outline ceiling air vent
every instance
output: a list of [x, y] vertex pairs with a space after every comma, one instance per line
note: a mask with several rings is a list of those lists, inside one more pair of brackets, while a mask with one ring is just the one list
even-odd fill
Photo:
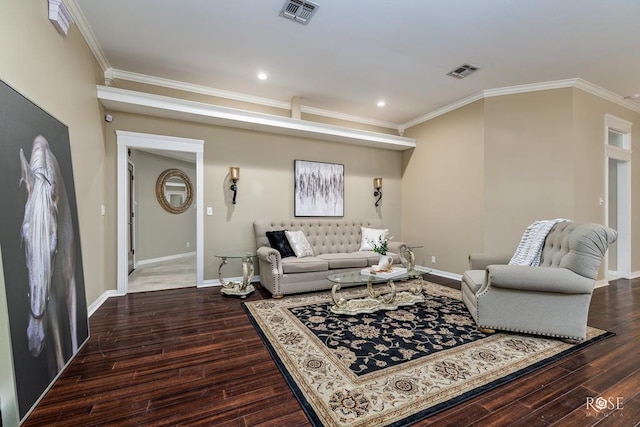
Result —
[[319, 7], [319, 5], [310, 1], [296, 0], [286, 0], [279, 16], [290, 19], [306, 26]]
[[448, 73], [446, 74], [448, 75], [456, 78], [461, 79], [479, 70], [479, 68], [475, 66], [467, 64], [465, 64], [460, 66]]

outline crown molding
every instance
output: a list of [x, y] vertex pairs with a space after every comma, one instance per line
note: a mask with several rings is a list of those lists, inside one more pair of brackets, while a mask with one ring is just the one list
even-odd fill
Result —
[[408, 150], [416, 147], [416, 139], [302, 120], [248, 111], [181, 99], [122, 89], [103, 86], [97, 86], [97, 96], [106, 109], [188, 121], [218, 125], [300, 137], [400, 151]]
[[342, 120], [359, 123], [396, 130], [400, 130], [400, 124], [391, 122], [372, 119], [331, 111], [303, 105], [300, 110], [305, 113], [310, 114]]
[[146, 84], [204, 95], [234, 100], [249, 103], [283, 109], [290, 110], [292, 106], [287, 102], [279, 101], [235, 92], [218, 89], [201, 85], [194, 84], [153, 76], [116, 69], [112, 69], [110, 74], [113, 79], [117, 79]]
[[111, 68], [109, 63], [93, 32], [88, 23], [84, 14], [75, 0], [63, 0], [73, 20], [78, 27], [82, 35], [100, 66], [103, 71], [104, 72]]
[[[173, 89], [204, 95], [223, 98], [243, 102], [288, 110], [292, 109], [291, 104], [287, 102], [249, 95], [205, 86], [127, 71], [115, 69], [105, 71], [105, 80], [117, 79], [152, 85], [166, 88]], [[374, 126], [398, 130], [399, 124], [383, 121], [321, 109], [302, 105], [300, 111], [310, 114]]]
[[419, 117], [403, 124], [399, 127], [405, 129], [430, 120], [476, 101], [483, 99], [492, 97], [547, 90], [566, 88], [576, 88], [616, 104], [633, 111], [640, 113], [640, 105], [610, 91], [579, 78], [569, 79], [514, 86], [485, 90], [462, 99], [432, 112]]
[[440, 116], [457, 109], [482, 99], [485, 97], [482, 92], [467, 97], [457, 101], [453, 103], [443, 107], [412, 120], [401, 125], [401, 129], [407, 129]]

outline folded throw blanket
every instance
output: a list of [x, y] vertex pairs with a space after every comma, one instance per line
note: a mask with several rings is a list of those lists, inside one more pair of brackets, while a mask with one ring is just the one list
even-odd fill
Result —
[[531, 266], [539, 266], [540, 264], [543, 245], [546, 238], [551, 229], [557, 222], [571, 221], [562, 217], [557, 219], [536, 221], [527, 227], [513, 256], [508, 265]]

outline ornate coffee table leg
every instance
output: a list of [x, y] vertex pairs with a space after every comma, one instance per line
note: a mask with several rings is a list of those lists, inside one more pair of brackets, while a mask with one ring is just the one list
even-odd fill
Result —
[[388, 304], [395, 302], [396, 294], [396, 289], [395, 285], [392, 280], [387, 281], [387, 286], [391, 289], [390, 293], [382, 295], [378, 291], [374, 290], [371, 279], [367, 283], [367, 290], [370, 297], [374, 299], [377, 299], [381, 298], [383, 303]]
[[395, 302], [396, 296], [396, 288], [394, 282], [390, 279], [387, 284], [387, 286], [391, 289], [390, 293], [383, 296], [382, 298], [384, 303], [387, 304], [391, 304]]
[[339, 298], [337, 297], [337, 293], [341, 288], [340, 284], [339, 283], [335, 283], [332, 287], [331, 292], [331, 294], [335, 307], [340, 308], [345, 307], [346, 303], [347, 302], [345, 298]]

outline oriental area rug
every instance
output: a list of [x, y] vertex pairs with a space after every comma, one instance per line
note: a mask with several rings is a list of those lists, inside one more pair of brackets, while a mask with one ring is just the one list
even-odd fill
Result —
[[[247, 313], [312, 424], [318, 426], [402, 426], [411, 424], [522, 376], [612, 334], [589, 326], [585, 342], [574, 346], [557, 339], [502, 333], [487, 335], [477, 330], [473, 319], [461, 300], [460, 290], [424, 282], [425, 302], [371, 314], [347, 315], [333, 314], [330, 310], [332, 303], [330, 293], [317, 293], [244, 303]], [[356, 296], [363, 295], [361, 289], [342, 291], [346, 295]], [[411, 283], [397, 284], [399, 291], [407, 288]]]

